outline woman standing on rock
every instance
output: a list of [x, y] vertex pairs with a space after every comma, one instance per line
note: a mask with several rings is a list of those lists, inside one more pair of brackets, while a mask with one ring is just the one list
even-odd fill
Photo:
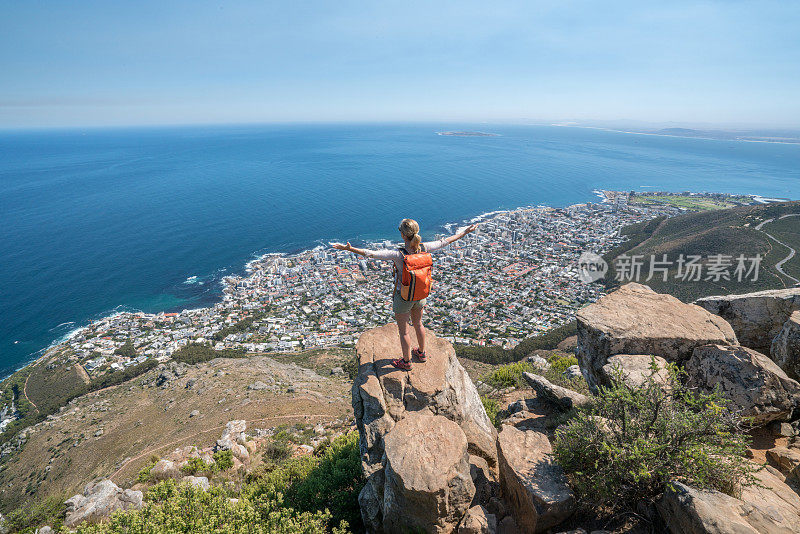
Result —
[[[431, 284], [431, 254], [474, 231], [478, 225], [473, 224], [463, 229], [454, 235], [435, 241], [422, 243], [419, 233], [419, 225], [414, 219], [403, 219], [398, 227], [405, 245], [397, 249], [373, 250], [355, 248], [351, 244], [331, 243], [334, 248], [347, 251], [377, 260], [392, 261], [394, 265], [394, 288], [392, 300], [393, 308], [399, 331], [402, 353], [403, 357], [392, 361], [394, 368], [410, 371], [412, 355], [422, 363], [426, 362], [425, 343], [425, 330], [422, 323], [422, 315]], [[408, 325], [410, 318], [416, 333], [419, 347], [412, 350]]]

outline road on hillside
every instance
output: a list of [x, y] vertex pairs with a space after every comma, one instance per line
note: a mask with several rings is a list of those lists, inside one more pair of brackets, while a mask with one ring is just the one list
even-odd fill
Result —
[[[785, 263], [793, 258], [796, 254], [795, 249], [787, 244], [781, 241], [762, 229], [762, 227], [768, 223], [772, 222], [776, 219], [772, 218], [761, 222], [761, 223], [754, 228], [759, 231], [777, 243], [785, 247], [789, 250], [789, 254], [782, 260], [774, 265], [777, 271], [784, 276], [794, 281], [795, 284], [800, 284], [800, 280], [785, 272], [782, 267]], [[787, 214], [778, 218], [778, 220], [784, 219], [788, 217], [793, 217], [800, 216], [800, 214]]]

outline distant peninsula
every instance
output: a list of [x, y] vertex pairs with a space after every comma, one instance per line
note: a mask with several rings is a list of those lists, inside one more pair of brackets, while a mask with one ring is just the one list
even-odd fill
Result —
[[437, 135], [448, 136], [471, 137], [492, 137], [499, 136], [499, 134], [482, 132], [472, 131], [446, 131], [444, 132], [437, 132], [436, 131]]

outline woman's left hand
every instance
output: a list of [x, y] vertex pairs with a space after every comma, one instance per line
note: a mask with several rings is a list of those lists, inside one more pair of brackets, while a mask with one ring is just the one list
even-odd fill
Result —
[[474, 224], [473, 224], [464, 229], [464, 233], [466, 236], [466, 234], [474, 232], [477, 228], [478, 224], [476, 223]]

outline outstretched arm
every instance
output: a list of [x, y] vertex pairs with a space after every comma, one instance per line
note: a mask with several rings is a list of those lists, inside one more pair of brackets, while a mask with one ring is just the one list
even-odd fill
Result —
[[454, 242], [462, 238], [466, 235], [475, 231], [477, 227], [477, 223], [464, 228], [459, 232], [455, 234], [444, 239], [447, 244]]
[[333, 242], [335, 243], [330, 243], [332, 247], [336, 249], [341, 250], [352, 252], [359, 255], [366, 256], [367, 254], [366, 250], [354, 247], [348, 242], [345, 244], [339, 243]]

